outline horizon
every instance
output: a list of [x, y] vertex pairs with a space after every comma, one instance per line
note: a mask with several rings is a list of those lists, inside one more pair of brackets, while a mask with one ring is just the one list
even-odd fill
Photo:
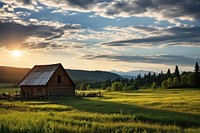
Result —
[[26, 68], [31, 68], [35, 65], [52, 64], [59, 61], [65, 68], [74, 70], [113, 71], [111, 70], [126, 72], [134, 70], [138, 70], [153, 71], [158, 73], [162, 71], [165, 72], [169, 69], [173, 72], [177, 64], [180, 71], [194, 71], [195, 62], [200, 62], [200, 14], [199, 10], [200, 2], [192, 0], [172, 1], [164, 1], [160, 0], [156, 1], [151, 0], [147, 1], [133, 0], [135, 1], [115, 0], [93, 0], [89, 1], [75, 0], [57, 1], [51, 0], [47, 1], [41, 0], [24, 0], [20, 1], [4, 0], [0, 0], [0, 58], [0, 66], [6, 66]]

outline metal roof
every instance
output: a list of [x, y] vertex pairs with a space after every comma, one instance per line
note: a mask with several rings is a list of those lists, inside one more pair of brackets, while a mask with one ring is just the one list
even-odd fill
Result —
[[54, 73], [61, 64], [53, 64], [51, 65], [35, 65], [24, 78], [19, 84], [19, 86], [26, 85], [32, 86], [37, 85], [46, 85]]

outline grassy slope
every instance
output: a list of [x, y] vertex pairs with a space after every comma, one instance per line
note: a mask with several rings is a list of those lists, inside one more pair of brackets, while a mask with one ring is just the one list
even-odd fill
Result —
[[67, 132], [65, 131], [74, 132], [112, 132], [118, 131], [129, 132], [133, 131], [142, 132], [158, 132], [162, 131], [169, 132], [200, 132], [200, 90], [190, 89], [192, 90], [180, 89], [175, 89], [171, 90], [159, 90], [155, 91], [147, 90], [134, 91], [129, 93], [119, 92], [104, 92], [104, 98], [68, 98], [45, 101], [14, 102], [0, 101], [0, 128], [1, 132], [9, 131], [10, 132], [56, 132], [60, 131]]

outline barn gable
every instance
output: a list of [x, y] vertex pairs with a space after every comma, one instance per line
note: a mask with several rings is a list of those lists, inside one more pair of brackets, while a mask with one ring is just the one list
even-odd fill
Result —
[[75, 85], [74, 83], [61, 64], [52, 64], [50, 65], [38, 65], [34, 66], [22, 80], [18, 85], [21, 87], [22, 95], [28, 95], [32, 96], [37, 95], [53, 95], [64, 95], [62, 96], [66, 95], [73, 96], [75, 93]]

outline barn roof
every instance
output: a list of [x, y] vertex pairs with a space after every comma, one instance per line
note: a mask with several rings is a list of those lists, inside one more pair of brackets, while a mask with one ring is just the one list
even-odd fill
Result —
[[22, 80], [19, 84], [19, 86], [28, 85], [28, 86], [41, 85], [46, 85], [54, 73], [60, 65], [63, 66], [60, 63], [59, 64], [43, 65], [35, 65], [29, 72]]

